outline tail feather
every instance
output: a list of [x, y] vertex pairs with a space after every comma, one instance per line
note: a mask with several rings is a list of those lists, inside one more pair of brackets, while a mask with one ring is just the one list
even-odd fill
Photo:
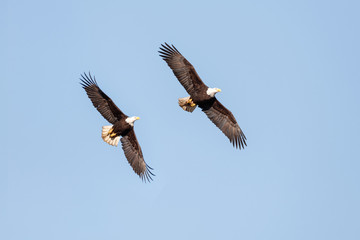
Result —
[[178, 101], [179, 106], [184, 110], [189, 112], [193, 112], [195, 109], [197, 105], [193, 106], [192, 107], [190, 102], [189, 104], [188, 101], [190, 98], [190, 96], [183, 98], [179, 98]]
[[114, 126], [103, 126], [102, 129], [102, 139], [109, 144], [113, 146], [117, 146], [119, 142], [120, 138], [120, 136], [118, 136], [111, 138], [109, 132], [112, 128]]

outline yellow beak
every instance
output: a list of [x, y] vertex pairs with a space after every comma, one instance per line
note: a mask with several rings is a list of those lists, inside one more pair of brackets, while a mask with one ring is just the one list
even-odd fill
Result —
[[218, 87], [217, 92], [221, 92], [221, 88], [220, 90]]
[[141, 117], [136, 117], [136, 120], [139, 120], [140, 118]]

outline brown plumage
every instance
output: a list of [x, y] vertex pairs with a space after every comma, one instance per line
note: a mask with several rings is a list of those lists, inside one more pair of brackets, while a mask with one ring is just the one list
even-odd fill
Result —
[[85, 74], [80, 77], [82, 87], [83, 87], [94, 106], [106, 120], [110, 122], [114, 126], [103, 126], [103, 140], [112, 145], [117, 145], [120, 137], [122, 137], [120, 140], [126, 157], [129, 163], [132, 167], [135, 173], [139, 175], [140, 178], [146, 182], [152, 180], [153, 173], [151, 172], [152, 168], [145, 163], [141, 149], [141, 148], [138, 142], [132, 125], [127, 122], [128, 116], [123, 113], [113, 102], [99, 87], [96, 81], [96, 79], [90, 75]]
[[[166, 43], [161, 44], [159, 54], [172, 70], [174, 74], [190, 96], [193, 102], [200, 107], [207, 116], [228, 138], [235, 147], [240, 149], [246, 147], [246, 138], [232, 113], [217, 100], [215, 96], [210, 96], [207, 92], [209, 88], [203, 82], [190, 62], [172, 45], [171, 46]], [[187, 106], [181, 106], [186, 110]]]

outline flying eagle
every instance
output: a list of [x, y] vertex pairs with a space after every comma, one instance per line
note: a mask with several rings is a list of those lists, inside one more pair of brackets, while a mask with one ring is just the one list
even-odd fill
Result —
[[141, 119], [135, 116], [129, 117], [122, 112], [114, 103], [99, 87], [94, 76], [94, 77], [85, 73], [80, 77], [82, 87], [83, 87], [94, 106], [107, 121], [114, 125], [102, 126], [102, 139], [109, 144], [113, 146], [117, 146], [120, 140], [122, 144], [122, 148], [129, 163], [132, 167], [135, 173], [139, 175], [140, 178], [146, 182], [151, 180], [154, 175], [150, 170], [154, 170], [149, 166], [148, 166], [144, 160], [142, 152], [134, 131], [134, 121]]
[[240, 149], [246, 147], [246, 138], [232, 113], [226, 108], [216, 99], [215, 94], [222, 91], [218, 88], [210, 88], [205, 85], [190, 62], [185, 59], [182, 55], [173, 45], [171, 46], [165, 43], [165, 45], [161, 44], [159, 54], [172, 70], [174, 74], [190, 96], [183, 98], [179, 98], [179, 106], [189, 112], [193, 112], [198, 105], [207, 116], [229, 139], [233, 146]]

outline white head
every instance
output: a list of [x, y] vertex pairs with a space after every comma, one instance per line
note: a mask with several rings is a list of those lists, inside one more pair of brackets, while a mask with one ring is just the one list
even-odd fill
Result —
[[208, 88], [207, 92], [206, 92], [210, 97], [214, 97], [216, 93], [221, 92], [221, 89], [217, 88]]
[[135, 121], [141, 119], [139, 117], [135, 116], [131, 117], [128, 117], [125, 121], [132, 126], [134, 126], [134, 123]]

